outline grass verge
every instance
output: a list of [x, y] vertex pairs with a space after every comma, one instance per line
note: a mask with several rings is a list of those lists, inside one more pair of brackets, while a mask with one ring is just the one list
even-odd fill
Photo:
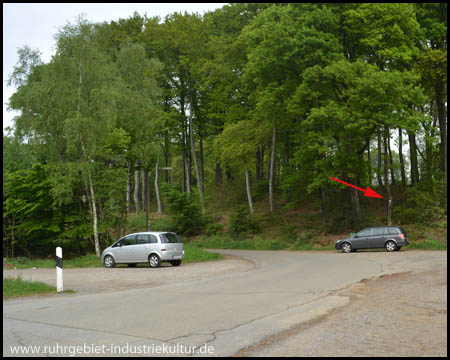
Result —
[[[3, 269], [13, 269], [40, 268], [52, 268], [56, 267], [56, 259], [31, 259], [24, 257], [19, 257], [15, 258], [3, 258]], [[99, 267], [103, 266], [100, 259], [95, 255], [92, 254], [72, 259], [63, 259], [63, 268], [76, 268], [95, 267]]]
[[426, 239], [423, 241], [416, 241], [418, 242], [413, 241], [407, 248], [411, 249], [432, 250], [447, 250], [447, 245], [436, 240], [432, 239]]
[[14, 278], [7, 277], [3, 279], [3, 298], [7, 298], [28, 295], [34, 295], [52, 293], [56, 293], [56, 288], [52, 286], [46, 284], [42, 282], [28, 281], [24, 280], [20, 277]]
[[[54, 268], [57, 262], [53, 259], [31, 259], [23, 257], [16, 258], [3, 258], [3, 269], [10, 269], [43, 268]], [[185, 258], [183, 263], [188, 263], [218, 260], [223, 258], [223, 255], [208, 252], [200, 247], [190, 244], [185, 244]], [[103, 267], [102, 260], [95, 255], [91, 254], [85, 256], [67, 260], [63, 260], [63, 265], [64, 269], [69, 268], [80, 268]]]
[[219, 260], [223, 258], [223, 255], [216, 253], [211, 253], [195, 245], [191, 244], [185, 244], [185, 257], [183, 261], [183, 263], [190, 263], [197, 262], [210, 261]]
[[294, 243], [285, 241], [285, 240], [278, 238], [267, 239], [260, 236], [246, 237], [233, 237], [227, 234], [217, 235], [209, 237], [204, 237], [198, 238], [192, 242], [193, 245], [201, 248], [222, 249], [258, 250], [330, 250], [334, 249], [334, 245], [329, 245], [325, 246], [311, 242], [303, 241], [303, 239]]

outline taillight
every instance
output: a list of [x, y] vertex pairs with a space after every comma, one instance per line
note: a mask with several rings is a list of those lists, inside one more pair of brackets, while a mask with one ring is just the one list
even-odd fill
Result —
[[399, 236], [401, 239], [404, 239], [404, 234], [400, 233]]

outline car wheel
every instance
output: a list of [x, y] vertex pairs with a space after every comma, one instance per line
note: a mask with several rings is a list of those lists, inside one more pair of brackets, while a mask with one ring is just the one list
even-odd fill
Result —
[[350, 253], [352, 250], [352, 245], [351, 247], [350, 243], [346, 242], [341, 245], [341, 250], [345, 253]]
[[387, 252], [391, 252], [395, 251], [397, 247], [395, 243], [392, 241], [388, 241], [385, 246]]
[[136, 267], [137, 264], [135, 263], [129, 263], [128, 265], [127, 263], [128, 267]]
[[155, 268], [159, 267], [161, 263], [160, 258], [155, 254], [151, 254], [149, 258], [149, 265], [151, 268]]
[[172, 266], [177, 266], [181, 265], [181, 262], [183, 261], [179, 260], [175, 260], [170, 262]]
[[115, 266], [115, 262], [113, 257], [109, 255], [107, 255], [104, 259], [104, 266], [107, 268], [113, 268]]

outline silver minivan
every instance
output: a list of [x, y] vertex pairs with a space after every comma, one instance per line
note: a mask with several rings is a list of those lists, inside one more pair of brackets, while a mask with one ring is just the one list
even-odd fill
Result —
[[124, 236], [109, 247], [104, 250], [101, 256], [102, 262], [106, 268], [111, 268], [118, 264], [124, 263], [131, 267], [135, 266], [139, 263], [148, 263], [150, 267], [155, 268], [159, 267], [162, 262], [168, 262], [174, 266], [179, 266], [184, 258], [184, 245], [176, 234], [172, 232], [141, 232]]

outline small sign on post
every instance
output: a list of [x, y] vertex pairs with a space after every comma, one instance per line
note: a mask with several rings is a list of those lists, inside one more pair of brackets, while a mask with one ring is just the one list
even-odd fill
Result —
[[63, 292], [63, 277], [62, 266], [63, 268], [62, 261], [62, 248], [57, 246], [56, 251], [56, 267], [57, 287], [57, 292]]

